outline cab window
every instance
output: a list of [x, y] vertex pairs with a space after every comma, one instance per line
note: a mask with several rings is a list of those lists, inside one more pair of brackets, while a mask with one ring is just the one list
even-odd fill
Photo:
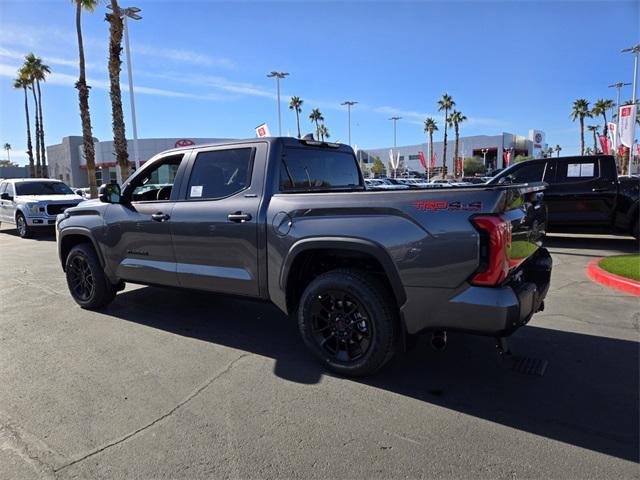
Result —
[[512, 178], [513, 178], [512, 183], [528, 183], [541, 182], [543, 178], [544, 173], [546, 164], [545, 162], [536, 162], [529, 165], [525, 163], [519, 169], [515, 169], [511, 174]]
[[161, 201], [170, 199], [178, 168], [184, 156], [181, 154], [160, 160], [159, 162], [134, 178], [131, 185], [128, 189], [132, 188], [131, 201], [135, 202], [142, 201]]
[[599, 176], [599, 168], [597, 159], [573, 159], [570, 158], [558, 160], [557, 164], [556, 183], [569, 183], [582, 182], [592, 180]]
[[254, 148], [235, 148], [202, 152], [197, 155], [190, 177], [187, 192], [187, 199], [192, 200], [215, 199], [224, 198], [244, 190], [250, 185]]

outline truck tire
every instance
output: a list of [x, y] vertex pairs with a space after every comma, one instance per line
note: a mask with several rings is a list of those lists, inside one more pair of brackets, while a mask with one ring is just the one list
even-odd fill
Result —
[[32, 235], [32, 229], [28, 225], [26, 219], [22, 213], [18, 212], [16, 215], [16, 228], [18, 235], [22, 238], [30, 238]]
[[357, 270], [334, 270], [318, 276], [308, 285], [303, 294], [298, 307], [298, 324], [303, 341], [313, 354], [328, 368], [340, 374], [348, 376], [361, 376], [374, 373], [390, 360], [395, 352], [397, 343], [398, 319], [395, 304], [388, 290], [373, 276]]
[[103, 270], [97, 257], [96, 253], [91, 245], [86, 243], [82, 243], [72, 248], [65, 261], [65, 269], [67, 282], [69, 290], [73, 298], [82, 308], [89, 309], [97, 309], [110, 303], [114, 298], [116, 294], [116, 287], [110, 283]]
[[632, 228], [632, 236], [637, 240], [635, 241], [640, 241], [640, 223], [638, 219], [636, 218]]

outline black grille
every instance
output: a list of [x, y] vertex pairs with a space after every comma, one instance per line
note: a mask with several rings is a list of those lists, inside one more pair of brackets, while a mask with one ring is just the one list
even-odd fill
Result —
[[47, 205], [47, 214], [50, 215], [57, 215], [64, 212], [67, 208], [69, 208], [73, 207], [77, 205], [76, 203], [71, 203], [73, 204], [51, 204]]

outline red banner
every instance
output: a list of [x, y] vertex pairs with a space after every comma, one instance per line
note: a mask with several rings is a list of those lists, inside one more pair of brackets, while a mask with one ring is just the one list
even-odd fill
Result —
[[618, 155], [622, 157], [626, 156], [625, 155], [626, 147], [623, 145], [619, 145], [617, 149]]
[[503, 154], [503, 158], [504, 168], [506, 168], [509, 166], [511, 157], [511, 152], [509, 151], [504, 151]]
[[610, 154], [610, 142], [607, 136], [601, 135], [599, 137], [602, 153], [606, 155]]
[[456, 161], [456, 176], [461, 176], [463, 167], [462, 161], [459, 157]]
[[636, 143], [637, 151], [637, 156], [639, 156], [640, 158], [640, 143], [638, 143], [637, 145]]
[[427, 169], [427, 166], [424, 154], [422, 151], [419, 151], [419, 158], [422, 165], [425, 170]]
[[431, 162], [431, 166], [430, 164], [431, 169], [435, 168], [437, 160], [437, 156], [434, 152], [432, 155]]

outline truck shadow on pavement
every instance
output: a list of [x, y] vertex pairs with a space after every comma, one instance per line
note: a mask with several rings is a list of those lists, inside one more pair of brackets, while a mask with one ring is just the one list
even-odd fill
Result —
[[[378, 374], [367, 379], [343, 379], [398, 394], [540, 436], [635, 462], [639, 461], [639, 351], [637, 342], [528, 326], [518, 331], [510, 340], [513, 351], [519, 355], [549, 360], [545, 376], [528, 376], [511, 371], [510, 362], [500, 359], [495, 352], [493, 339], [456, 334], [451, 334], [448, 348], [441, 352], [431, 349], [426, 338], [421, 339], [412, 351], [399, 355]], [[122, 292], [104, 313], [150, 327], [275, 359], [274, 375], [291, 381], [307, 384], [317, 383], [323, 375], [333, 375], [325, 371], [312, 359], [299, 338], [296, 323], [269, 304], [198, 292], [174, 292], [169, 296], [164, 288], [145, 287]], [[513, 455], [518, 455], [517, 446], [513, 446]]]

